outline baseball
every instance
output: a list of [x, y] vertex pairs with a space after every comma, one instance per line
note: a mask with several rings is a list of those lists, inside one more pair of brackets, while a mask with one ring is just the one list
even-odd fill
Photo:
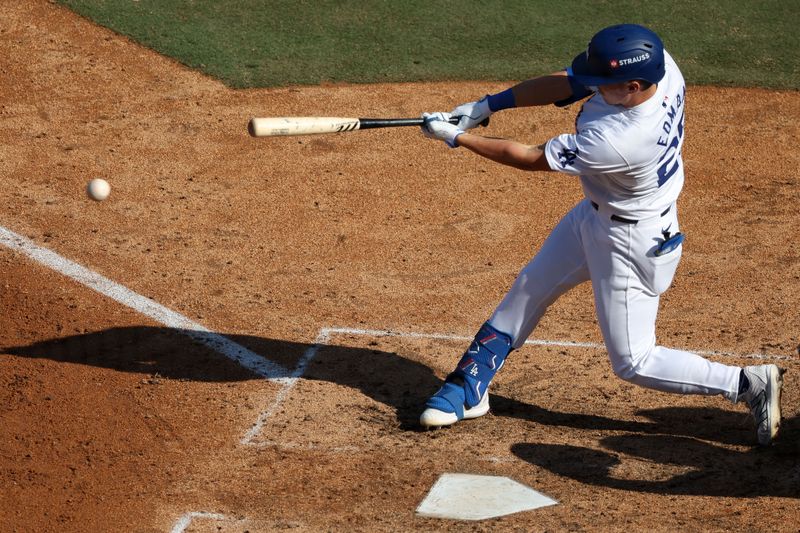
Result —
[[96, 201], [103, 201], [110, 195], [111, 189], [109, 184], [106, 180], [99, 178], [91, 179], [87, 186], [87, 193], [90, 198]]

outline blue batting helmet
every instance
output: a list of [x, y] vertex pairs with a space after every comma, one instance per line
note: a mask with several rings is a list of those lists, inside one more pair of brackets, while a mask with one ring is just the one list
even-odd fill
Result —
[[663, 43], [656, 33], [645, 27], [633, 24], [622, 24], [605, 28], [593, 36], [586, 51], [576, 56], [572, 63], [572, 76], [584, 86], [595, 86], [616, 83], [631, 80], [643, 80], [657, 84], [665, 74]]

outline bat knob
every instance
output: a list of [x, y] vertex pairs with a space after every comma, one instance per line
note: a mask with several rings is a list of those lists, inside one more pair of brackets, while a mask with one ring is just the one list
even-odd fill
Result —
[[256, 136], [255, 131], [253, 119], [250, 119], [248, 123], [248, 133], [251, 134], [249, 135], [254, 137]]

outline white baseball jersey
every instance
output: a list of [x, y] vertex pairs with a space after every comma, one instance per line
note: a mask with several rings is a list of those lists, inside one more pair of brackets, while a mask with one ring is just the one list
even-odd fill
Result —
[[660, 295], [670, 286], [682, 253], [682, 245], [664, 251], [658, 247], [680, 230], [676, 202], [685, 181], [681, 156], [684, 132], [685, 82], [673, 59], [665, 53], [665, 75], [648, 101], [632, 108], [607, 104], [599, 92], [586, 101], [576, 119], [576, 133], [557, 136], [547, 142], [545, 152], [550, 168], [580, 177], [585, 197], [553, 229], [534, 258], [525, 266], [488, 322], [492, 327], [511, 336], [513, 347], [519, 348], [531, 334], [548, 307], [564, 293], [587, 280], [592, 282], [597, 317], [614, 372], [621, 378], [638, 385], [662, 391], [685, 394], [721, 394], [733, 401], [737, 401], [740, 368], [708, 361], [696, 354], [657, 345], [655, 324]]
[[649, 218], [660, 213], [675, 202], [683, 186], [684, 176], [681, 156], [684, 128], [685, 83], [682, 75], [671, 56], [665, 52], [665, 76], [658, 85], [655, 95], [643, 103], [632, 108], [607, 104], [599, 92], [586, 101], [576, 119], [576, 133], [559, 135], [547, 142], [545, 152], [550, 167], [555, 170], [580, 176], [584, 194], [588, 199], [620, 216], [633, 219]]

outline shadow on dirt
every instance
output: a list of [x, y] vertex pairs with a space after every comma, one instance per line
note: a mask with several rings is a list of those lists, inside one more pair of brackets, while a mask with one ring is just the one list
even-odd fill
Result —
[[[41, 358], [172, 379], [208, 382], [231, 382], [262, 378], [188, 336], [181, 330], [159, 327], [126, 327], [49, 340], [28, 345], [0, 349], [4, 353], [33, 358]], [[674, 444], [683, 446], [681, 437], [731, 444], [750, 444], [753, 440], [753, 428], [745, 420], [745, 413], [715, 409], [663, 409], [639, 413], [649, 421], [619, 420], [596, 414], [564, 413], [550, 410], [499, 395], [492, 395], [492, 410], [495, 416], [516, 418], [543, 425], [630, 433], [635, 435], [609, 438], [623, 440], [617, 446], [623, 447], [632, 442], [634, 447], [649, 443], [656, 448], [669, 448], [665, 435], [673, 435]], [[367, 347], [352, 347], [333, 344], [321, 347], [302, 375], [306, 378], [336, 383], [353, 389], [395, 410], [400, 430], [419, 431], [418, 417], [425, 402], [440, 386], [441, 380], [430, 367], [395, 353]], [[228, 335], [229, 339], [292, 371], [312, 344], [242, 335]], [[545, 448], [540, 455], [536, 444], [521, 444], [520, 455], [534, 457], [565, 453], [561, 448]], [[595, 454], [594, 450], [575, 448], [568, 451], [577, 457], [566, 462], [580, 464], [582, 453]], [[791, 435], [794, 427], [796, 441], [797, 419], [788, 422], [784, 432]]]
[[[85, 365], [178, 380], [209, 382], [233, 382], [263, 378], [186, 335], [182, 330], [158, 327], [125, 327], [49, 340], [24, 346], [0, 348], [0, 353]], [[431, 368], [395, 353], [376, 349], [331, 345], [321, 347], [303, 374], [303, 378], [328, 381], [358, 390], [374, 400], [394, 408], [401, 429], [417, 430], [420, 408], [431, 394], [439, 388], [440, 381]], [[228, 339], [288, 369], [287, 375], [292, 372], [312, 344], [241, 335], [227, 335]]]
[[621, 431], [648, 434], [665, 434], [685, 436], [727, 444], [747, 444], [754, 440], [754, 427], [749, 419], [747, 409], [741, 406], [730, 411], [713, 408], [674, 409], [669, 408], [640, 411], [638, 415], [648, 417], [649, 421], [619, 420], [596, 414], [570, 413], [558, 412], [512, 399], [492, 395], [492, 412], [496, 415], [524, 419], [540, 425], [568, 427], [579, 429], [610, 431]]
[[[519, 443], [512, 446], [511, 451], [520, 458], [557, 474], [586, 484], [636, 492], [663, 494], [739, 497], [770, 496], [800, 498], [800, 417], [795, 416], [783, 421], [780, 438], [769, 448], [753, 447], [743, 451], [706, 442], [700, 431], [697, 437], [676, 435], [675, 431], [689, 428], [669, 425], [673, 422], [703, 419], [714, 411], [715, 427], [720, 431], [727, 418], [737, 414], [706, 409], [674, 408], [638, 413], [659, 419], [656, 427], [645, 427], [643, 432], [611, 436], [599, 439], [600, 450], [572, 445]], [[754, 442], [754, 431], [750, 428], [751, 437], [739, 444]]]

